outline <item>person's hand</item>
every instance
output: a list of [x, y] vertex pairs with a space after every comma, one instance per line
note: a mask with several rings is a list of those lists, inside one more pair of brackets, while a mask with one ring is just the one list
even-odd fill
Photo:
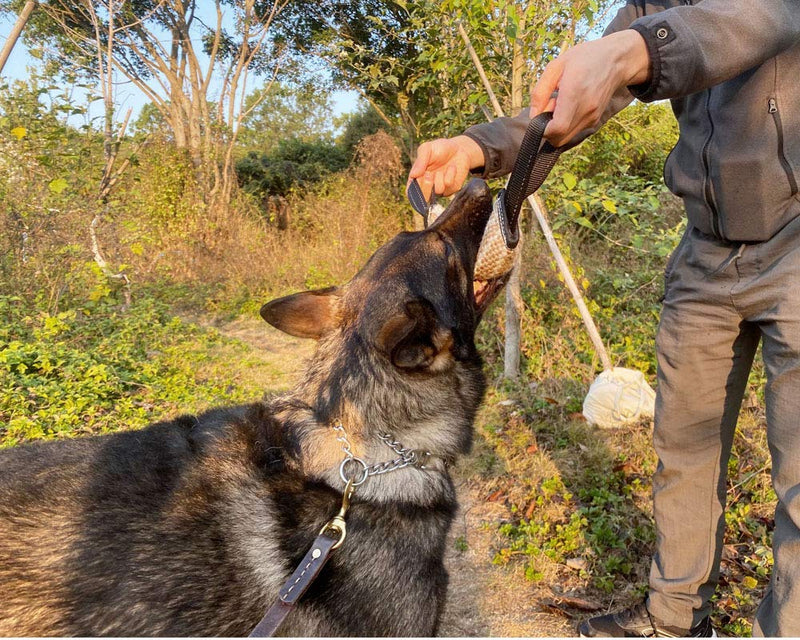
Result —
[[582, 43], [565, 51], [557, 58], [548, 64], [531, 92], [531, 118], [544, 111], [553, 111], [553, 119], [547, 126], [545, 137], [555, 146], [564, 145], [580, 132], [597, 127], [615, 92], [622, 87], [643, 83], [648, 79], [650, 68], [649, 56], [644, 38], [635, 30], [627, 29], [596, 40]]
[[416, 177], [427, 200], [432, 190], [438, 195], [447, 196], [457, 191], [463, 184], [471, 169], [484, 166], [483, 152], [478, 144], [467, 136], [461, 135], [453, 138], [444, 138], [426, 142], [418, 148], [417, 157], [409, 173], [408, 183]]

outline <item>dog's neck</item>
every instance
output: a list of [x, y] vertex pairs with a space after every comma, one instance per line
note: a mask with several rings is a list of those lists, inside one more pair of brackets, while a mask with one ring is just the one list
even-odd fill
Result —
[[445, 392], [444, 387], [460, 384], [459, 380], [433, 380], [423, 393], [380, 363], [368, 349], [348, 348], [340, 335], [321, 340], [306, 370], [305, 376], [293, 390], [272, 404], [275, 416], [286, 431], [284, 435], [293, 457], [288, 463], [308, 477], [322, 480], [339, 490], [344, 487], [338, 469], [347, 455], [332, 426], [338, 421], [343, 425], [352, 454], [369, 466], [395, 460], [399, 455], [381, 439], [380, 435], [389, 434], [407, 448], [433, 454], [424, 468], [412, 465], [379, 475], [372, 475], [358, 490], [358, 496], [381, 500], [427, 501], [452, 488], [444, 460], [467, 451], [470, 443], [471, 416], [456, 420], [438, 407], [435, 399]]
[[[355, 420], [340, 420], [346, 434], [347, 443], [343, 442], [342, 431], [333, 428], [337, 421], [321, 421], [310, 406], [286, 395], [272, 404], [275, 417], [285, 430], [284, 438], [289, 450], [287, 465], [307, 478], [323, 482], [338, 490], [342, 490], [345, 484], [340, 475], [341, 463], [349, 457], [346, 448], [369, 468], [396, 460], [401, 456], [380, 438], [372, 434]], [[427, 504], [449, 497], [453, 490], [444, 456], [431, 452], [422, 465], [409, 465], [381, 474], [371, 473], [357, 491], [357, 498], [379, 502], [398, 501]], [[347, 474], [361, 476], [361, 471], [357, 464]], [[414, 448], [404, 441], [403, 448]]]

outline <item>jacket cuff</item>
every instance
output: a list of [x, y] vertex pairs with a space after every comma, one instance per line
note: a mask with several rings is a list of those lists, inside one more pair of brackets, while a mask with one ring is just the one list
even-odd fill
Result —
[[[490, 159], [492, 155], [489, 148], [479, 136], [467, 129], [463, 134], [477, 143], [481, 150], [485, 161], [484, 166], [471, 169], [470, 174], [484, 179], [488, 179], [491, 168], [492, 161]], [[495, 169], [497, 169], [498, 162], [497, 158], [494, 159]]]
[[[643, 102], [650, 102], [656, 99], [656, 90], [661, 82], [662, 65], [659, 44], [659, 36], [671, 33], [665, 22], [660, 22], [657, 27], [647, 27], [641, 24], [633, 23], [630, 28], [639, 33], [644, 39], [648, 52], [650, 69], [649, 74], [649, 79], [643, 83], [627, 86], [633, 96]], [[666, 36], [663, 40], [670, 36]]]
[[650, 60], [650, 79], [644, 83], [627, 87], [635, 97], [644, 102], [651, 102], [655, 100], [674, 97], [680, 94], [685, 84], [685, 79], [693, 75], [696, 62], [692, 53], [696, 47], [694, 37], [679, 15], [672, 15], [672, 10], [639, 18], [631, 24], [630, 28], [638, 32], [644, 39]]

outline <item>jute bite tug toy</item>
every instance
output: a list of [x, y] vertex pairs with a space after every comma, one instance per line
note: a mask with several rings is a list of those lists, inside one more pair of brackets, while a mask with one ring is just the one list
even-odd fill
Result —
[[[506, 187], [499, 192], [494, 200], [492, 215], [487, 223], [477, 257], [474, 275], [475, 280], [486, 281], [505, 275], [513, 268], [515, 250], [519, 241], [518, 221], [521, 208], [526, 198], [536, 192], [548, 176], [564, 148], [554, 147], [543, 138], [545, 129], [553, 114], [547, 111], [532, 119], [527, 128], [513, 169]], [[425, 220], [426, 226], [430, 226], [441, 211], [435, 204], [435, 193], [427, 202], [417, 181], [413, 180], [408, 189], [407, 194], [412, 206]]]

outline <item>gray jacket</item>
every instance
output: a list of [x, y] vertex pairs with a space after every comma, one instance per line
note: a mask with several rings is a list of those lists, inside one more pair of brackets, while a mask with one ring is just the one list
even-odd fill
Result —
[[[651, 80], [616, 96], [606, 118], [621, 109], [635, 96], [644, 102], [669, 98], [680, 126], [680, 138], [665, 164], [664, 179], [671, 191], [683, 199], [690, 222], [704, 233], [732, 242], [766, 241], [800, 213], [798, 182], [800, 175], [800, 0], [627, 0], [605, 32], [634, 28], [644, 37], [650, 54]], [[527, 109], [518, 116], [472, 127], [465, 132], [482, 147], [486, 161], [484, 176], [493, 178], [511, 171], [528, 120]]]

